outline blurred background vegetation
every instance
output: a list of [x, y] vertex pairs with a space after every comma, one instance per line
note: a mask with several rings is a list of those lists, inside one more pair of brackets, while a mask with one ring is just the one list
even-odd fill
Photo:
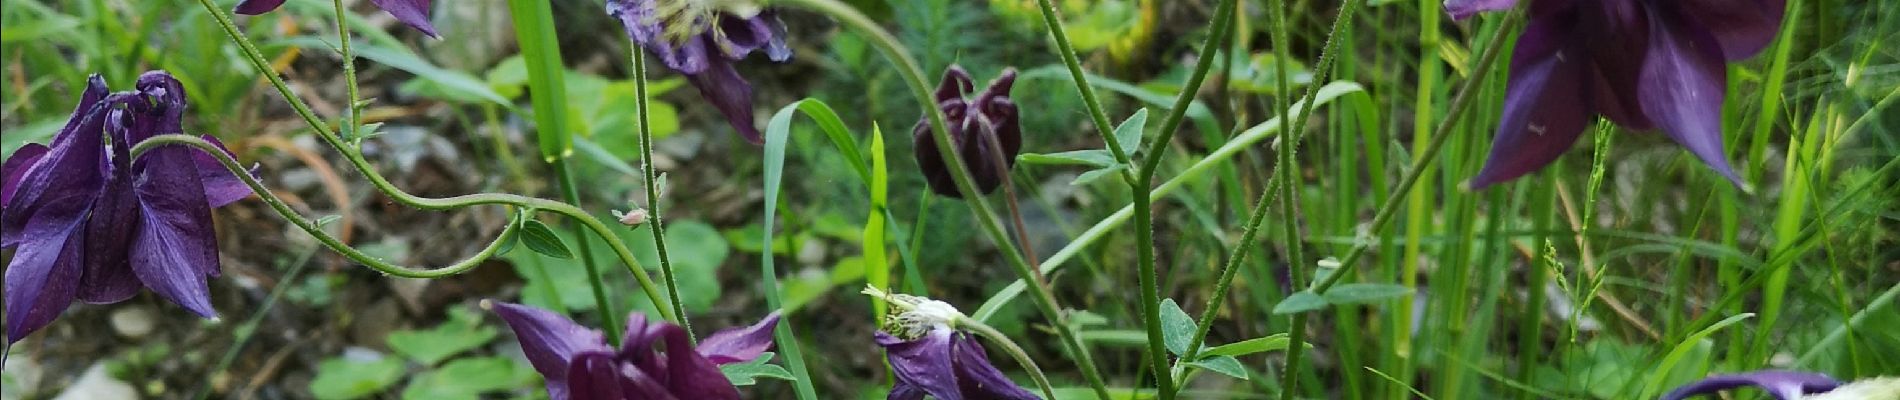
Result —
[[[1847, 378], [1900, 373], [1900, 174], [1890, 167], [1900, 152], [1900, 3], [1797, 0], [1780, 47], [1731, 66], [1725, 140], [1753, 191], [1733, 187], [1661, 136], [1602, 126], [1545, 172], [1476, 192], [1460, 186], [1481, 165], [1506, 81], [1494, 78], [1391, 230], [1362, 231], [1420, 139], [1442, 120], [1454, 85], [1466, 79], [1478, 45], [1498, 33], [1501, 17], [1450, 23], [1434, 1], [1371, 0], [1346, 36], [1334, 77], [1365, 89], [1320, 108], [1299, 157], [1301, 230], [1307, 253], [1334, 257], [1361, 239], [1378, 242], [1357, 280], [1408, 285], [1407, 296], [1331, 310], [1309, 330], [1313, 346], [1299, 393], [1308, 398], [1627, 398], [1719, 371], [1783, 368], [1816, 370]], [[75, 307], [59, 322], [11, 349], [0, 397], [20, 400], [126, 392], [149, 398], [537, 398], [540, 385], [502, 325], [473, 306], [480, 298], [555, 304], [598, 321], [584, 273], [577, 262], [516, 250], [465, 275], [432, 281], [387, 278], [331, 254], [254, 200], [216, 211], [226, 278], [211, 283], [222, 319], [203, 322], [148, 294], [117, 305]], [[164, 68], [184, 82], [191, 104], [186, 131], [217, 135], [246, 162], [259, 162], [267, 185], [350, 243], [403, 264], [443, 264], [471, 254], [511, 220], [500, 209], [422, 212], [389, 203], [311, 134], [198, 5], [179, 0], [8, 0], [1, 9], [0, 156], [49, 137], [65, 122], [88, 73], [127, 88], [141, 71]], [[762, 158], [678, 77], [657, 72], [652, 89], [657, 168], [667, 173], [667, 239], [687, 307], [701, 331], [747, 323], [764, 313], [759, 282], [775, 278], [784, 290], [816, 384], [823, 398], [882, 398], [888, 375], [870, 338], [877, 321], [860, 289], [868, 265], [897, 265], [899, 260], [864, 260], [858, 246], [870, 200], [849, 164], [810, 124], [794, 123], [774, 254], [760, 254]], [[546, 164], [536, 157], [524, 68], [502, 0], [436, 1], [434, 18], [445, 39], [429, 40], [360, 1], [350, 1], [367, 122], [378, 125], [364, 152], [399, 186], [424, 196], [504, 191], [555, 197]], [[1291, 47], [1269, 46], [1265, 1], [1242, 1], [1237, 41], [1218, 54], [1196, 54], [1216, 0], [1058, 0], [1071, 35], [1115, 116], [1163, 110], [1201, 56], [1220, 59], [1160, 173], [1167, 180], [1244, 130], [1279, 115], [1284, 98], [1304, 92], [1339, 1], [1290, 0]], [[1014, 279], [964, 206], [927, 195], [911, 157], [910, 131], [921, 113], [890, 66], [865, 41], [817, 14], [784, 11], [795, 56], [789, 64], [743, 63], [763, 114], [808, 96], [828, 102], [856, 132], [884, 131], [891, 167], [891, 208], [920, 272], [892, 281], [973, 312]], [[932, 74], [958, 63], [982, 82], [1011, 66], [1024, 72], [1012, 96], [1023, 107], [1025, 152], [1045, 154], [1102, 147], [1031, 0], [851, 0], [897, 34]], [[585, 207], [601, 216], [649, 201], [641, 189], [627, 38], [597, 0], [554, 2]], [[1163, 294], [1197, 316], [1274, 162], [1264, 143], [1197, 177], [1156, 205]], [[1124, 227], [1087, 247], [1054, 279], [1058, 298], [1076, 311], [1112, 387], [1143, 387], [1144, 344], [1135, 292], [1134, 234]], [[304, 100], [332, 119], [348, 107], [329, 1], [291, 0], [281, 12], [238, 20]], [[1012, 175], [1036, 254], [1048, 256], [1130, 201], [1128, 189], [1073, 165], [1021, 162]], [[1268, 313], [1285, 294], [1288, 269], [1277, 227], [1264, 233], [1209, 339], [1223, 344], [1287, 331], [1286, 317]], [[988, 321], [1026, 345], [1062, 388], [1083, 386], [1035, 309], [1019, 302], [1001, 305]], [[1189, 398], [1262, 398], [1279, 394], [1280, 353], [1243, 356], [1237, 376], [1201, 374], [1188, 387]], [[1742, 279], [1783, 263], [1792, 271], [1779, 320], [1748, 319], [1706, 330], [1695, 319], [1762, 311], [1767, 291], [1740, 286]], [[636, 309], [651, 309], [624, 272], [608, 274], [619, 300]], [[642, 228], [619, 232], [648, 265], [656, 265], [651, 235]], [[787, 398], [791, 386], [768, 380], [749, 388], [759, 398]], [[1276, 94], [1271, 77], [1284, 68], [1300, 91]], [[752, 266], [776, 256], [783, 276], [761, 277]], [[1718, 308], [1728, 294], [1744, 301]]]

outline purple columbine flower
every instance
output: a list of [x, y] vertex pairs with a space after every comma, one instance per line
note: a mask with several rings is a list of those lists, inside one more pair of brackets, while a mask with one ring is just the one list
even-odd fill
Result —
[[[988, 194], [1000, 187], [1013, 165], [1022, 143], [1017, 107], [1009, 97], [1017, 72], [1014, 68], [1006, 69], [980, 93], [975, 93], [973, 80], [967, 72], [959, 66], [953, 65], [947, 69], [934, 97], [946, 117], [951, 141], [957, 148], [980, 193]], [[954, 198], [960, 198], [950, 167], [944, 162], [931, 129], [929, 118], [925, 116], [913, 128], [914, 152], [928, 187], [937, 194]], [[974, 98], [965, 98], [974, 92]]]
[[607, 13], [620, 20], [630, 39], [659, 59], [668, 67], [686, 76], [706, 100], [714, 105], [743, 137], [751, 143], [760, 144], [763, 138], [754, 121], [752, 102], [752, 87], [737, 71], [735, 63], [755, 51], [763, 51], [770, 60], [781, 63], [790, 59], [791, 51], [784, 41], [785, 27], [775, 14], [747, 0], [607, 0]]
[[[414, 28], [433, 38], [441, 38], [431, 23], [431, 0], [370, 0], [376, 6], [394, 16], [397, 20]], [[284, 4], [286, 0], [242, 0], [235, 8], [234, 12], [243, 15], [258, 15], [276, 10]]]
[[969, 318], [947, 303], [917, 296], [886, 293], [872, 286], [861, 293], [885, 299], [892, 307], [882, 330], [874, 334], [876, 342], [887, 350], [889, 362], [898, 380], [887, 398], [891, 400], [923, 400], [927, 394], [941, 400], [1028, 400], [1040, 398], [1012, 382], [990, 362], [981, 344], [973, 337], [954, 328], [958, 321]]
[[749, 361], [758, 357], [773, 344], [771, 333], [779, 318], [776, 311], [750, 327], [723, 330], [704, 338], [695, 349], [682, 327], [661, 321], [648, 321], [638, 312], [630, 315], [620, 349], [609, 348], [599, 331], [585, 328], [554, 312], [518, 304], [484, 301], [483, 306], [497, 313], [515, 332], [529, 361], [543, 377], [551, 400], [586, 399], [618, 400], [623, 399], [739, 399], [740, 394], [719, 369], [719, 365]]
[[1723, 390], [1748, 386], [1752, 386], [1766, 391], [1779, 400], [1797, 400], [1808, 394], [1828, 392], [1842, 385], [1842, 383], [1823, 374], [1793, 371], [1775, 371], [1771, 370], [1739, 374], [1712, 376], [1675, 389], [1662, 397], [1663, 400], [1680, 400], [1702, 395], [1711, 395]]
[[158, 147], [133, 160], [129, 153], [131, 146], [155, 135], [181, 133], [186, 97], [180, 83], [162, 70], [141, 74], [134, 91], [109, 93], [103, 78], [92, 76], [71, 118], [48, 146], [28, 144], [0, 166], [5, 182], [0, 185], [0, 247], [18, 249], [5, 272], [7, 340], [10, 344], [51, 323], [76, 299], [92, 303], [114, 303], [130, 298], [143, 286], [202, 317], [215, 316], [206, 280], [221, 274], [210, 210], [250, 196], [250, 189], [229, 173], [215, 159], [192, 148], [177, 146]]
[[[1470, 184], [1475, 188], [1510, 180], [1547, 166], [1571, 146], [1597, 114], [1633, 130], [1658, 129], [1713, 169], [1736, 183], [1740, 182], [1727, 161], [1723, 148], [1721, 112], [1726, 90], [1726, 63], [1754, 56], [1773, 40], [1781, 23], [1785, 0], [1531, 0], [1528, 24], [1514, 50], [1503, 114], [1486, 164]], [[1445, 7], [1455, 19], [1484, 11], [1508, 9], [1518, 0], [1446, 0]]]

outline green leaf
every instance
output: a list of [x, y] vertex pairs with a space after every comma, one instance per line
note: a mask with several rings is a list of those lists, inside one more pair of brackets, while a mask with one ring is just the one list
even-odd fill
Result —
[[1106, 167], [1118, 164], [1109, 151], [1100, 149], [1089, 149], [1050, 154], [1028, 153], [1020, 154], [1017, 159], [1019, 163], [1038, 165], [1083, 165], [1097, 167]]
[[534, 252], [558, 259], [573, 259], [573, 254], [562, 239], [551, 228], [535, 219], [531, 218], [523, 218], [520, 233], [521, 242]]
[[1126, 154], [1132, 155], [1140, 148], [1149, 114], [1147, 108], [1141, 108], [1115, 128], [1114, 133], [1115, 139]]
[[1165, 299], [1161, 302], [1160, 319], [1165, 347], [1171, 352], [1176, 355], [1184, 354], [1188, 347], [1197, 326], [1193, 319], [1179, 307], [1173, 299]]
[[482, 326], [479, 318], [462, 308], [453, 308], [451, 311], [452, 319], [429, 330], [403, 330], [390, 333], [386, 340], [392, 350], [425, 366], [432, 366], [457, 354], [486, 344], [494, 339], [497, 333], [493, 328]]
[[767, 363], [776, 353], [766, 352], [755, 359], [747, 362], [728, 364], [720, 366], [721, 371], [734, 386], [746, 386], [755, 384], [759, 377], [791, 381], [797, 380], [789, 371], [777, 365]]
[[1244, 367], [1238, 360], [1231, 356], [1223, 356], [1212, 356], [1204, 358], [1188, 363], [1187, 365], [1204, 369], [1239, 379], [1245, 380], [1250, 379]]
[[[680, 300], [688, 311], [703, 311], [711, 308], [714, 302], [720, 298], [722, 290], [718, 280], [718, 271], [732, 252], [730, 244], [717, 230], [704, 222], [689, 220], [667, 221], [664, 229], [667, 247], [679, 288]], [[652, 239], [652, 223], [633, 230], [634, 234], [624, 239], [637, 260], [645, 267], [656, 269], [660, 266], [657, 251]], [[646, 310], [653, 306], [644, 296], [638, 296], [636, 306]]]
[[1290, 296], [1275, 306], [1272, 313], [1278, 315], [1288, 315], [1317, 310], [1325, 308], [1329, 304], [1325, 298], [1307, 291], [1301, 291]]
[[1109, 167], [1088, 171], [1078, 176], [1071, 184], [1073, 186], [1083, 186], [1105, 177], [1112, 176], [1126, 169], [1128, 165], [1118, 164]]
[[1329, 290], [1323, 295], [1328, 303], [1338, 305], [1371, 303], [1401, 297], [1409, 294], [1413, 291], [1400, 284], [1376, 283], [1349, 283], [1339, 285]]
[[476, 357], [453, 360], [441, 368], [416, 376], [402, 392], [402, 399], [407, 400], [441, 399], [446, 400], [476, 400], [486, 393], [531, 386], [538, 381], [538, 374], [512, 359], [500, 357]]
[[319, 399], [355, 399], [381, 393], [402, 378], [405, 368], [404, 362], [400, 358], [388, 357], [373, 361], [350, 360], [340, 357], [333, 357], [320, 362], [316, 375], [309, 385], [312, 394]]
[[1239, 356], [1263, 352], [1283, 350], [1289, 346], [1289, 341], [1286, 334], [1282, 333], [1218, 346], [1208, 349], [1203, 353], [1209, 356]]

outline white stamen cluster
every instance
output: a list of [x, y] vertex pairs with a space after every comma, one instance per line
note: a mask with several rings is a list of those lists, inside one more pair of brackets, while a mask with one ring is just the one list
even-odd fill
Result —
[[968, 317], [948, 303], [914, 295], [887, 293], [875, 287], [868, 287], [860, 293], [886, 300], [891, 305], [881, 327], [885, 332], [904, 340], [915, 340], [937, 329], [954, 328], [957, 321]]

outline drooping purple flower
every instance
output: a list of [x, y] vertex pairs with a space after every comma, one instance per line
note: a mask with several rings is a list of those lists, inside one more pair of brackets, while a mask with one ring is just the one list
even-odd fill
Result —
[[156, 135], [181, 133], [186, 96], [179, 82], [160, 70], [142, 74], [134, 91], [109, 93], [103, 78], [93, 76], [71, 118], [48, 146], [29, 144], [0, 166], [5, 182], [0, 188], [0, 247], [18, 248], [5, 273], [7, 337], [9, 344], [49, 324], [76, 299], [92, 303], [111, 303], [129, 299], [143, 286], [202, 317], [214, 317], [206, 280], [221, 274], [210, 210], [249, 196], [251, 191], [210, 156], [183, 146], [158, 147], [133, 160], [128, 151], [135, 144]]
[[[1754, 56], [1771, 42], [1779, 29], [1786, 0], [1531, 0], [1530, 19], [1514, 50], [1503, 114], [1484, 167], [1470, 183], [1475, 188], [1510, 180], [1545, 167], [1569, 148], [1598, 114], [1632, 130], [1658, 129], [1724, 177], [1740, 184], [1724, 153], [1721, 112], [1726, 90], [1726, 63]], [[1445, 7], [1454, 18], [1514, 7], [1518, 0], [1446, 0]]]
[[[935, 95], [937, 105], [946, 116], [951, 142], [956, 147], [980, 193], [988, 194], [1000, 187], [1013, 165], [1022, 143], [1017, 107], [1009, 97], [1017, 72], [1012, 68], [1006, 69], [981, 92], [974, 92], [974, 82], [968, 73], [958, 65], [947, 69]], [[944, 162], [927, 115], [913, 127], [914, 152], [928, 187], [936, 194], [960, 199], [950, 167]]]
[[659, 59], [669, 68], [685, 76], [707, 101], [713, 104], [745, 139], [754, 144], [762, 143], [763, 138], [754, 121], [751, 86], [738, 72], [734, 64], [755, 51], [763, 51], [770, 60], [780, 63], [789, 60], [792, 52], [785, 42], [785, 27], [774, 13], [746, 0], [608, 0], [606, 6], [608, 14], [620, 20], [631, 40]]
[[957, 321], [968, 318], [950, 304], [917, 296], [885, 293], [873, 287], [862, 293], [885, 299], [893, 306], [882, 330], [874, 334], [876, 342], [887, 350], [889, 362], [898, 380], [887, 398], [891, 400], [923, 400], [927, 394], [941, 400], [1034, 400], [1040, 398], [1012, 382], [990, 362], [981, 344], [973, 337], [955, 328]]
[[620, 349], [610, 348], [599, 331], [585, 328], [554, 312], [518, 304], [484, 301], [483, 305], [498, 314], [516, 334], [529, 361], [543, 377], [551, 400], [586, 399], [616, 400], [625, 399], [738, 399], [740, 394], [717, 366], [756, 359], [773, 344], [771, 333], [779, 318], [776, 312], [750, 327], [723, 330], [703, 339], [695, 349], [683, 328], [663, 321], [649, 321], [638, 312], [630, 315]]
[[[399, 21], [416, 29], [433, 38], [441, 38], [431, 23], [431, 0], [371, 0], [372, 3], [393, 16]], [[286, 0], [242, 0], [235, 8], [234, 13], [245, 15], [258, 15], [275, 10], [284, 4]]]
[[1751, 386], [1766, 391], [1779, 400], [1797, 400], [1808, 394], [1828, 392], [1842, 385], [1839, 381], [1822, 374], [1806, 372], [1770, 370], [1739, 374], [1712, 376], [1675, 389], [1662, 397], [1663, 400], [1680, 400], [1702, 395], [1712, 395], [1723, 390]]

